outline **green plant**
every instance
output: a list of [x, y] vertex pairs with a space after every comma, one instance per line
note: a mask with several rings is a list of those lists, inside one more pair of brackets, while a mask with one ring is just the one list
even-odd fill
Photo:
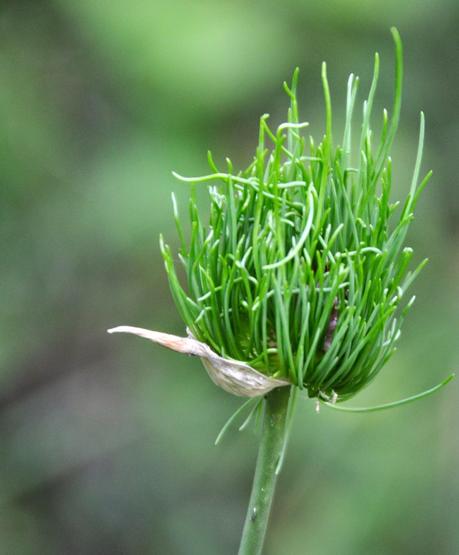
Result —
[[[426, 262], [409, 271], [413, 250], [403, 244], [420, 195], [432, 173], [419, 180], [424, 137], [424, 117], [421, 112], [419, 143], [410, 189], [403, 205], [391, 202], [392, 165], [390, 151], [397, 129], [401, 107], [403, 66], [402, 47], [398, 32], [392, 28], [396, 54], [395, 91], [391, 115], [384, 109], [379, 139], [376, 143], [370, 125], [379, 71], [379, 59], [376, 53], [372, 83], [363, 110], [360, 132], [353, 152], [353, 115], [359, 80], [351, 74], [348, 82], [345, 125], [340, 145], [332, 137], [332, 110], [325, 63], [321, 68], [326, 111], [325, 134], [319, 144], [303, 133], [308, 124], [300, 120], [297, 99], [298, 69], [294, 73], [291, 85], [283, 84], [290, 101], [287, 121], [272, 131], [266, 114], [260, 118], [259, 139], [254, 158], [246, 169], [236, 172], [228, 158], [224, 170], [219, 169], [209, 152], [208, 159], [212, 174], [196, 178], [175, 177], [193, 185], [189, 208], [191, 235], [187, 242], [174, 196], [175, 219], [180, 242], [179, 258], [186, 278], [186, 286], [182, 285], [175, 268], [173, 253], [161, 238], [160, 244], [174, 301], [189, 331], [188, 339], [126, 327], [113, 330], [137, 333], [176, 350], [201, 357], [212, 379], [229, 392], [250, 398], [227, 424], [249, 407], [248, 421], [256, 410], [264, 412], [262, 437], [252, 495], [246, 520], [240, 554], [259, 553], [262, 546], [276, 478], [282, 462], [298, 391], [336, 408], [370, 383], [395, 351], [404, 318], [415, 298], [406, 299], [407, 290]], [[204, 220], [198, 209], [194, 187], [210, 182], [209, 190], [209, 215]], [[387, 405], [360, 410], [377, 410], [406, 403], [431, 393], [449, 381], [450, 377], [430, 391]]]

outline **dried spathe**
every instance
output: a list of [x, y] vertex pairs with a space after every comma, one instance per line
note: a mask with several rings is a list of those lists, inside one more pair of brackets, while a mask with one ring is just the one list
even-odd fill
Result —
[[289, 382], [264, 375], [245, 363], [240, 361], [224, 358], [212, 351], [208, 345], [197, 340], [191, 336], [182, 337], [132, 326], [120, 326], [108, 330], [108, 333], [123, 333], [134, 334], [159, 344], [167, 348], [180, 353], [199, 357], [213, 382], [224, 390], [237, 396], [250, 397], [256, 397], [267, 393], [276, 387], [287, 386]]

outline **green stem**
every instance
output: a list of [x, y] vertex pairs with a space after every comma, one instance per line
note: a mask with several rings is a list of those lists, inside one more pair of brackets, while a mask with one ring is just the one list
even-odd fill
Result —
[[262, 550], [275, 488], [277, 477], [276, 469], [284, 447], [286, 435], [288, 431], [287, 421], [290, 387], [280, 387], [270, 392], [266, 397], [262, 432], [251, 495], [239, 550], [238, 555], [259, 555]]

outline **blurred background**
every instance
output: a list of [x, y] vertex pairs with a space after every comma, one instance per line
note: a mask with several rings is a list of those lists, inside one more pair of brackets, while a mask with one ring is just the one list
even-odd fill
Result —
[[[432, 167], [435, 175], [423, 197], [409, 239], [419, 260], [428, 255], [431, 261], [412, 289], [419, 299], [406, 323], [399, 350], [374, 384], [352, 401], [357, 405], [395, 400], [433, 385], [459, 366], [459, 190], [457, 179], [459, 140], [459, 5], [456, 0], [316, 1], [275, 1], [83, 0], [2, 0], [0, 7], [0, 204], [2, 309], [0, 313], [0, 554], [137, 555], [230, 555], [236, 553], [250, 489], [257, 445], [255, 432], [231, 432], [218, 448], [212, 444], [221, 426], [240, 402], [213, 386], [199, 363], [130, 336], [107, 336], [106, 328], [125, 323], [180, 334], [185, 332], [171, 300], [158, 246], [159, 231], [175, 246], [170, 193], [175, 190], [186, 216], [187, 185], [173, 181], [171, 169], [192, 176], [206, 171], [206, 150], [211, 147], [218, 161], [228, 154], [236, 164], [247, 166], [256, 144], [258, 117], [267, 111], [278, 124], [288, 108], [281, 84], [300, 65], [300, 109], [316, 139], [324, 133], [319, 63], [327, 59], [338, 137], [348, 73], [361, 76], [361, 99], [367, 94], [375, 50], [383, 57], [377, 111], [391, 104], [394, 53], [388, 27], [397, 25], [404, 39], [406, 70], [403, 114], [393, 153], [396, 175], [394, 198], [407, 193], [416, 150], [419, 110], [427, 112], [425, 171]], [[436, 396], [393, 411], [367, 415], [342, 414], [323, 409], [318, 416], [311, 401], [300, 402], [286, 463], [281, 475], [266, 548], [266, 555], [459, 554], [458, 386], [455, 382]]]

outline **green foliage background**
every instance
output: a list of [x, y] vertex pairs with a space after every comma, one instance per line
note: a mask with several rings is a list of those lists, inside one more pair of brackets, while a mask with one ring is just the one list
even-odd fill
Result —
[[[227, 155], [245, 167], [257, 141], [258, 116], [267, 111], [279, 122], [288, 106], [281, 84], [298, 64], [301, 69], [299, 94], [301, 117], [311, 122], [311, 134], [320, 136], [324, 127], [319, 62], [326, 59], [335, 109], [343, 108], [347, 75], [355, 71], [361, 78], [361, 91], [368, 89], [374, 50], [382, 56], [380, 89], [375, 108], [391, 105], [393, 57], [389, 26], [398, 25], [405, 45], [405, 92], [400, 129], [394, 148], [395, 196], [405, 196], [415, 155], [419, 110], [427, 114], [425, 170], [432, 167], [435, 174], [420, 202], [409, 240], [419, 260], [428, 255], [431, 261], [412, 288], [418, 300], [405, 324], [399, 350], [373, 385], [356, 398], [354, 405], [393, 400], [433, 385], [459, 366], [459, 195], [456, 176], [459, 145], [459, 4], [454, 0], [358, 1], [352, 0], [264, 2], [108, 0], [16, 0], [0, 5], [0, 217], [2, 308], [0, 315], [0, 554], [119, 554], [224, 555], [236, 552], [249, 492], [257, 441], [253, 432], [229, 435], [217, 449], [212, 443], [223, 422], [240, 402], [214, 387], [199, 363], [129, 337], [107, 337], [106, 328], [125, 323], [180, 334], [184, 331], [170, 297], [157, 240], [160, 231], [174, 238], [170, 193], [173, 189], [183, 205], [188, 187], [173, 180], [170, 169], [192, 176], [207, 172], [205, 153], [210, 146], [218, 160]], [[280, 482], [266, 549], [267, 555], [453, 554], [459, 552], [458, 387], [455, 383], [434, 397], [391, 412], [362, 416], [323, 411], [316, 416], [312, 402], [300, 402], [287, 460]]]

